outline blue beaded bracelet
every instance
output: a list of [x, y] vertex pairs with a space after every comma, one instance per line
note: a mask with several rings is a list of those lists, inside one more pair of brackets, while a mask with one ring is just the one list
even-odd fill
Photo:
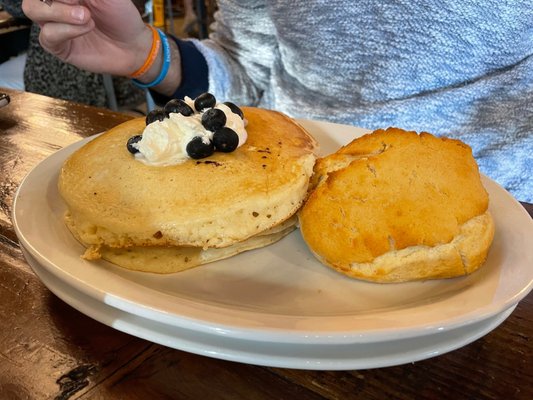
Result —
[[156, 86], [161, 83], [166, 76], [168, 72], [170, 66], [171, 60], [171, 54], [169, 42], [167, 36], [158, 28], [157, 31], [161, 40], [163, 48], [163, 64], [160, 72], [158, 76], [151, 82], [147, 83], [143, 83], [136, 79], [132, 79], [132, 81], [137, 87], [144, 88], [150, 88]]

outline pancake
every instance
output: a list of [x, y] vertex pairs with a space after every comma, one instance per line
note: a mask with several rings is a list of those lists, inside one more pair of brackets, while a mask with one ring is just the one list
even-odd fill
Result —
[[96, 258], [102, 248], [115, 249], [153, 247], [190, 247], [204, 250], [233, 246], [281, 224], [296, 213], [306, 197], [315, 159], [316, 142], [300, 125], [282, 113], [260, 109], [243, 107], [248, 138], [244, 144], [231, 153], [217, 152], [210, 156], [199, 160], [189, 159], [181, 164], [161, 167], [147, 165], [135, 159], [127, 150], [126, 143], [130, 137], [141, 134], [145, 126], [144, 119], [138, 118], [119, 125], [91, 141], [68, 158], [61, 169], [58, 184], [59, 191], [68, 208], [66, 223], [75, 236], [88, 248], [87, 257]]
[[178, 272], [198, 266], [231, 257], [242, 252], [267, 246], [279, 240], [296, 229], [296, 216], [291, 218], [273, 228], [227, 247], [219, 248], [209, 248], [205, 249], [196, 247], [163, 246], [113, 248], [103, 246], [99, 248], [98, 258], [102, 258], [112, 263], [131, 270], [164, 274]]
[[469, 274], [479, 268], [485, 260], [494, 235], [494, 223], [488, 211], [489, 196], [482, 184], [477, 165], [468, 146], [457, 140], [436, 137], [428, 133], [407, 132], [396, 128], [388, 128], [356, 139], [333, 154], [317, 161], [312, 183], [314, 189], [299, 214], [300, 228], [304, 239], [313, 253], [321, 262], [350, 277], [377, 282], [395, 282], [452, 277]]

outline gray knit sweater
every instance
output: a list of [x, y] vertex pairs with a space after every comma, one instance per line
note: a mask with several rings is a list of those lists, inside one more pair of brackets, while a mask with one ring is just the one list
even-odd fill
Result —
[[482, 172], [498, 182], [520, 200], [533, 202], [533, 8], [530, 0], [507, 1], [503, 0], [364, 0], [360, 1], [316, 0], [271, 1], [267, 0], [221, 0], [210, 39], [193, 42], [207, 61], [209, 90], [220, 99], [277, 109], [295, 117], [345, 123], [372, 129], [393, 126], [458, 138], [471, 145]]

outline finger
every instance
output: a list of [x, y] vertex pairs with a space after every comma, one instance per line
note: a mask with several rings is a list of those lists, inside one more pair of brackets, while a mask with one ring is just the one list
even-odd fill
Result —
[[93, 30], [95, 25], [92, 19], [83, 25], [62, 24], [62, 23], [50, 22], [43, 24], [40, 32], [39, 39], [41, 46], [51, 53], [63, 59], [66, 58], [71, 45], [70, 41], [84, 35]]
[[80, 5], [78, 0], [70, 0], [54, 1], [50, 7], [38, 0], [24, 0], [22, 4], [23, 11], [27, 17], [39, 24], [42, 24], [48, 22], [55, 22], [80, 25], [81, 24], [86, 24], [91, 17], [90, 12], [88, 8]]

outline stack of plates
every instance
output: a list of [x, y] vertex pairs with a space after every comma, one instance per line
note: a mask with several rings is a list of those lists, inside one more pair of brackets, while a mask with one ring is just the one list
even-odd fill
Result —
[[[435, 356], [463, 346], [490, 332], [508, 317], [521, 299], [533, 288], [533, 248], [527, 245], [533, 235], [533, 221], [521, 205], [496, 183], [485, 177], [483, 181], [490, 195], [490, 209], [496, 222], [496, 235], [485, 266], [470, 276], [452, 279], [396, 284], [378, 284], [356, 281], [339, 274], [315, 261], [297, 230], [274, 245], [240, 254], [231, 258], [172, 275], [156, 275], [125, 270], [104, 261], [89, 262], [79, 258], [84, 249], [72, 236], [63, 223], [65, 207], [57, 191], [58, 172], [64, 160], [89, 138], [57, 152], [35, 167], [23, 181], [16, 195], [13, 212], [13, 222], [27, 261], [46, 286], [61, 299], [88, 316], [119, 330], [166, 346], [207, 356], [259, 365], [307, 369], [334, 370], [373, 368], [402, 364]], [[322, 154], [330, 153], [365, 131], [352, 127], [312, 121], [299, 121], [319, 140]]]

